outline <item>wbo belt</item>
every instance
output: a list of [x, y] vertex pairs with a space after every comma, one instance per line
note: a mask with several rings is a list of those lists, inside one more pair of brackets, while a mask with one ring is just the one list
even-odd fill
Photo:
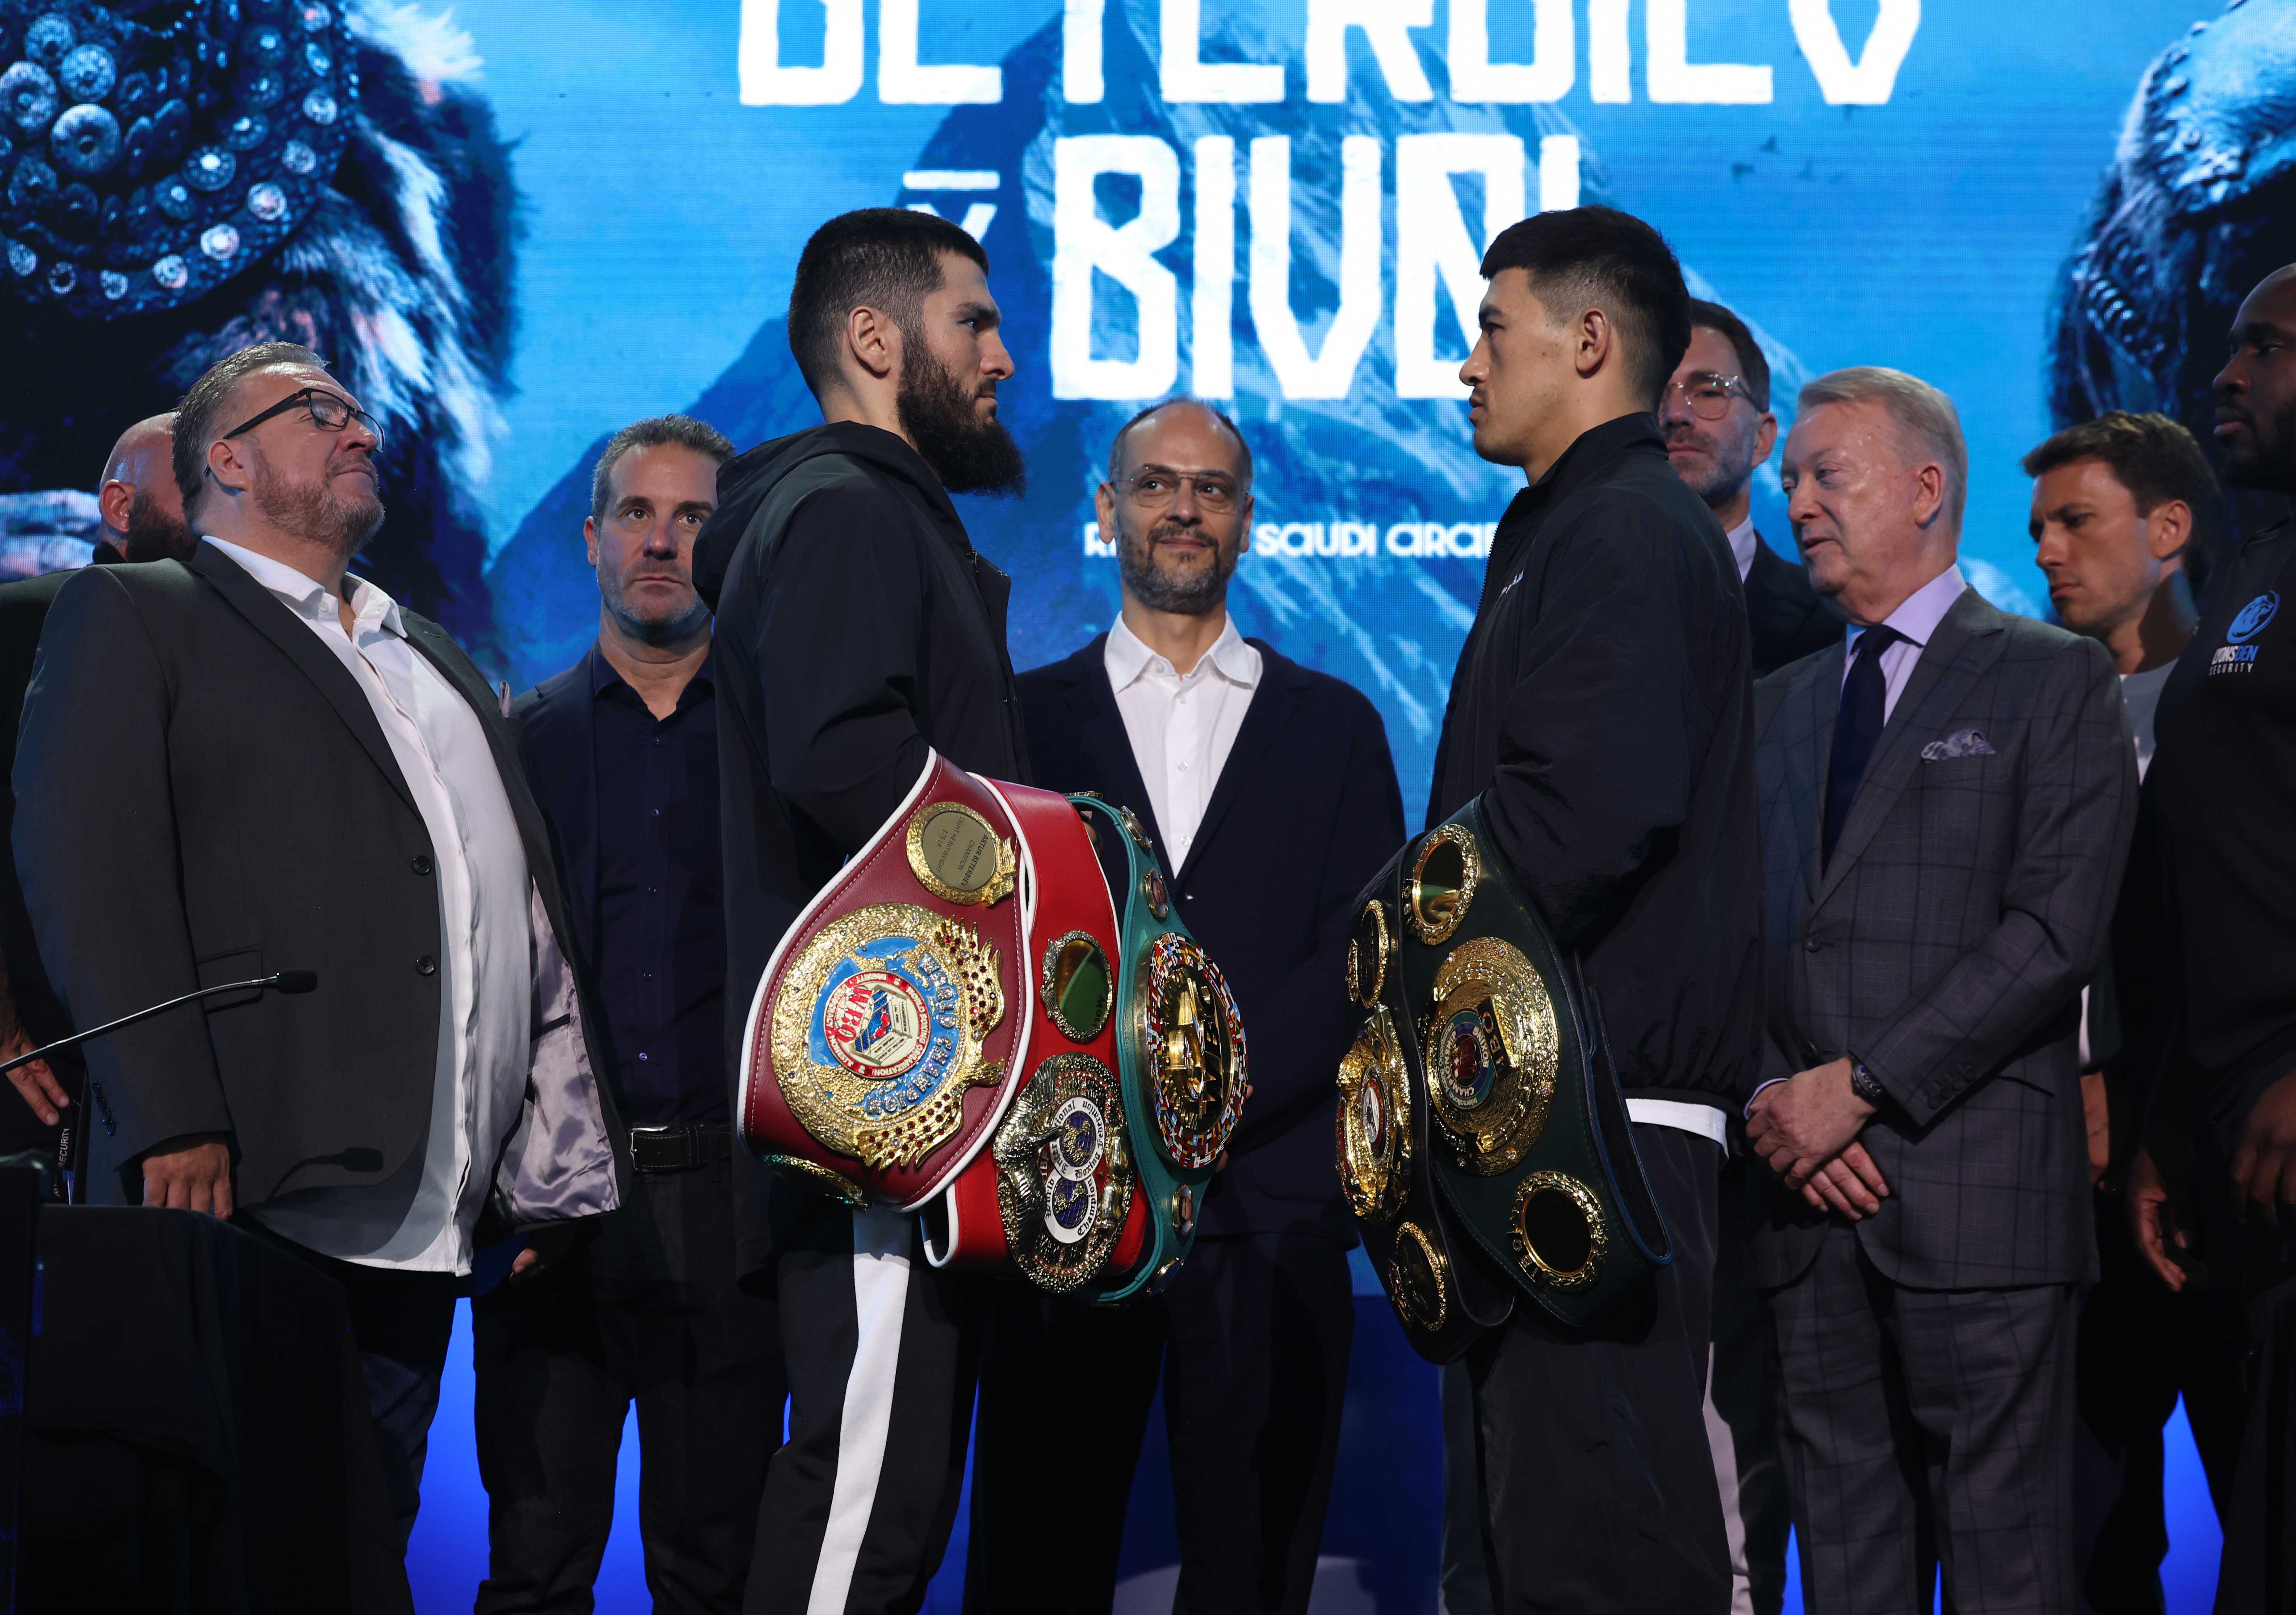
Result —
[[733, 1130], [729, 1123], [693, 1123], [676, 1126], [631, 1127], [629, 1136], [633, 1164], [640, 1172], [663, 1172], [687, 1169], [714, 1163], [730, 1158]]
[[[1017, 1274], [1046, 1291], [1095, 1300], [1119, 1300], [1168, 1275], [1191, 1247], [1198, 1201], [1247, 1094], [1242, 1025], [1225, 981], [1172, 914], [1152, 845], [1128, 810], [972, 775], [933, 756], [903, 806], [797, 918], [761, 978], [743, 1039], [738, 1115], [744, 1139], [770, 1167], [851, 1205], [885, 1204], [924, 1213], [926, 1256], [932, 1264]], [[1086, 813], [1114, 832], [1097, 850]]]
[[1489, 838], [1479, 799], [1406, 846], [1366, 889], [1348, 954], [1347, 990], [1362, 1016], [1340, 1070], [1336, 1147], [1340, 1180], [1406, 1338], [1431, 1360], [1450, 1362], [1527, 1299], [1568, 1327], [1594, 1324], [1671, 1259], [1669, 1237], [1642, 1164], [1596, 1002], [1573, 958], [1562, 954]]

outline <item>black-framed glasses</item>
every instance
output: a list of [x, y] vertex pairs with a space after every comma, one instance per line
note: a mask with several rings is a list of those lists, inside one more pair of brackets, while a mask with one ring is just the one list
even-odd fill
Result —
[[1734, 398], [1749, 398], [1745, 383], [1741, 378], [1706, 373], [1668, 382], [1667, 398], [1680, 395], [1694, 414], [1705, 420], [1718, 420], [1727, 414]]
[[1136, 478], [1113, 480], [1110, 485], [1122, 491], [1137, 505], [1144, 509], [1159, 509], [1172, 504], [1184, 484], [1192, 487], [1197, 505], [1208, 512], [1223, 513], [1234, 508], [1242, 496], [1236, 480], [1224, 473], [1190, 474], [1151, 470]]
[[381, 451], [382, 430], [374, 417], [336, 394], [316, 387], [306, 387], [220, 436], [225, 439], [239, 436], [277, 416], [299, 408], [305, 409], [315, 427], [326, 431], [341, 431], [356, 420], [375, 439], [377, 455]]

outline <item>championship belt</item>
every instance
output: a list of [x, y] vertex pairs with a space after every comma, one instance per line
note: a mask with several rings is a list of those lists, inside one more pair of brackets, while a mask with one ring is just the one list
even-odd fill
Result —
[[1507, 1315], [1497, 1302], [1497, 1275], [1564, 1325], [1588, 1326], [1671, 1258], [1669, 1235], [1646, 1178], [1594, 1003], [1574, 960], [1562, 956], [1488, 836], [1479, 800], [1409, 844], [1371, 886], [1350, 942], [1349, 995], [1366, 1014], [1341, 1067], [1337, 1150], [1340, 1177], [1394, 1308], [1416, 1349], [1447, 1362]]
[[1015, 970], [1028, 946], [1013, 821], [995, 788], [934, 754], [902, 806], [801, 912], [775, 949], [753, 998], [742, 1048], [739, 1118], [745, 1140], [767, 1164], [849, 1205], [884, 1204], [912, 1210], [935, 1199], [983, 1148], [1012, 1099], [1033, 1014]]
[[1244, 1029], [1234, 996], [1218, 969], [1189, 933], [1171, 904], [1154, 846], [1135, 812], [1087, 793], [1070, 798], [1078, 812], [1098, 820], [1103, 834], [1112, 832], [1126, 873], [1115, 1029], [1121, 1086], [1147, 1235], [1139, 1259], [1128, 1270], [1112, 1269], [1093, 1292], [1095, 1299], [1115, 1302], [1166, 1282], [1192, 1249], [1197, 1214], [1213, 1171], [1250, 1096]]
[[[745, 1142], [771, 1167], [847, 1203], [925, 1211], [925, 1251], [931, 1264], [1018, 1274], [1045, 1291], [1096, 1300], [1121, 1299], [1170, 1272], [1191, 1247], [1197, 1203], [1247, 1094], [1242, 1026], [1223, 978], [1171, 914], [1152, 845], [1130, 811], [972, 775], [935, 755], [902, 807], [800, 914], [771, 959], [747, 1017], [739, 1111]], [[1106, 873], [1083, 814], [1104, 815], [1116, 847]], [[1118, 868], [1128, 887], [1121, 918], [1111, 889]]]

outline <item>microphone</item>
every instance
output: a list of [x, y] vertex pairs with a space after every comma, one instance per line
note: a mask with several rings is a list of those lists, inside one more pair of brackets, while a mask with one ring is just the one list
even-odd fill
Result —
[[0, 1063], [0, 1075], [75, 1045], [210, 996], [235, 991], [268, 989], [292, 995], [312, 992], [318, 986], [316, 971], [291, 969], [259, 978], [204, 988], [147, 1007], [94, 1028], [58, 1040]]

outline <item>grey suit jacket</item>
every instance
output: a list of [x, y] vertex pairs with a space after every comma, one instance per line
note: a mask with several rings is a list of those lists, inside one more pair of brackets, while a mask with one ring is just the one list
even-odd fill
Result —
[[[1885, 1277], [1920, 1288], [2004, 1287], [2085, 1279], [2096, 1263], [2075, 1039], [2079, 991], [2099, 963], [2136, 812], [2133, 745], [2113, 665], [2099, 644], [1994, 609], [1972, 589], [1954, 603], [1923, 652], [1875, 750], [1830, 865], [1820, 868], [1820, 832], [1844, 654], [1840, 644], [1782, 668], [1757, 685], [1755, 717], [1767, 896], [1766, 1079], [1849, 1055], [1864, 1060], [1894, 1100], [1866, 1127], [1861, 1140], [1892, 1188], [1879, 1214], [1855, 1226], [1867, 1257]], [[1813, 1259], [1827, 1220], [1779, 1186], [1751, 1236], [1754, 1282], [1768, 1287], [1792, 1282]]]

